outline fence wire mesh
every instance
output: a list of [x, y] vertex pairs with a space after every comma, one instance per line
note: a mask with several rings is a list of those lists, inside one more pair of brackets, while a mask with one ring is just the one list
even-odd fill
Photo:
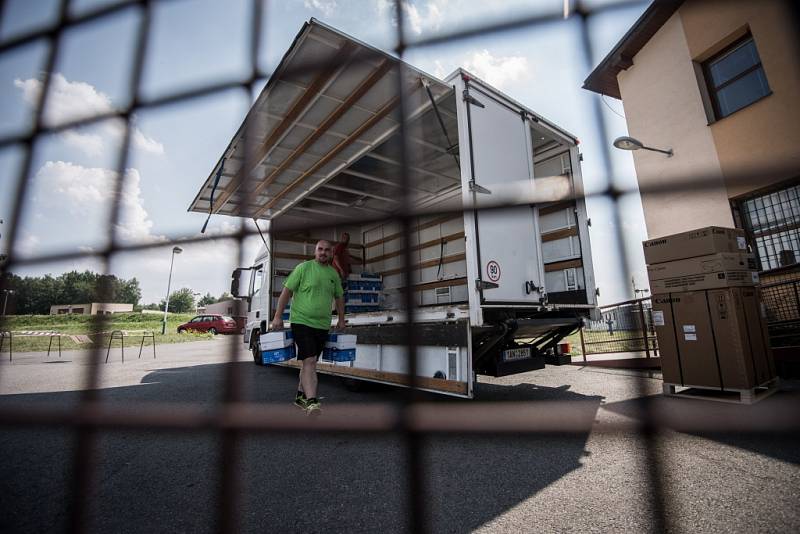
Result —
[[[189, 103], [228, 91], [241, 91], [247, 100], [271, 73], [263, 71], [260, 44], [274, 4], [256, 0], [250, 3], [247, 56], [249, 74], [155, 96], [142, 92], [144, 66], [150, 52], [154, 7], [170, 2], [132, 1], [104, 5], [75, 14], [69, 0], [60, 0], [55, 22], [47, 28], [19, 35], [0, 43], [0, 59], [34, 43], [46, 45], [32, 128], [26, 133], [0, 137], [0, 148], [20, 148], [23, 155], [13, 190], [12, 214], [5, 222], [9, 256], [3, 266], [3, 275], [17, 268], [83, 259], [93, 259], [105, 275], [113, 273], [113, 263], [143, 251], [225, 239], [237, 243], [239, 266], [251, 259], [243, 256], [242, 241], [259, 233], [245, 224], [213, 236], [168, 235], [162, 242], [127, 242], [121, 234], [124, 191], [129, 184], [135, 113]], [[148, 405], [146, 410], [106, 401], [102, 395], [104, 363], [103, 346], [94, 346], [89, 364], [84, 366], [79, 402], [75, 406], [44, 407], [32, 403], [0, 408], [0, 424], [5, 428], [36, 426], [74, 433], [69, 509], [69, 529], [77, 533], [89, 529], [90, 494], [96, 498], [98, 459], [93, 453], [104, 432], [137, 430], [168, 438], [176, 432], [214, 435], [218, 439], [216, 529], [227, 533], [240, 529], [244, 441], [251, 435], [351, 434], [362, 437], [391, 435], [403, 438], [407, 529], [418, 533], [429, 529], [430, 504], [423, 457], [426, 440], [435, 435], [462, 436], [476, 434], [549, 436], [585, 432], [585, 411], [573, 401], [521, 403], [513, 410], [505, 403], [442, 404], [421, 401], [417, 380], [418, 342], [414, 319], [418, 303], [409, 288], [402, 294], [411, 319], [405, 323], [406, 355], [412, 387], [394, 404], [351, 406], [317, 421], [298, 419], [291, 409], [246, 401], [242, 375], [232, 367], [239, 357], [237, 343], [230, 343], [223, 391], [216, 406], [164, 403]], [[88, 250], [67, 250], [28, 256], [18, 255], [26, 207], [32, 195], [35, 156], [48, 136], [113, 120], [123, 124], [109, 209], [104, 227], [107, 234], [103, 246]], [[133, 13], [137, 28], [131, 47], [134, 54], [128, 79], [130, 102], [121, 108], [52, 124], [45, 117], [66, 34], [109, 20], [121, 13]], [[799, 426], [788, 410], [754, 422], [722, 417], [711, 420], [695, 414], [676, 414], [655, 406], [642, 382], [636, 422], [623, 421], [591, 431], [614, 434], [637, 433], [645, 448], [645, 489], [649, 492], [651, 531], [668, 531], [670, 503], [658, 448], [659, 433], [667, 428], [688, 431], [734, 431], [760, 435], [796, 435]], [[587, 71], [599, 58], [592, 46], [591, 19], [643, 1], [573, 2], [537, 14], [444, 31], [410, 40], [404, 2], [395, 0], [387, 14], [396, 24], [393, 53], [402, 61], [409, 51], [457, 43], [473, 37], [504, 34], [523, 29], [578, 24], [580, 41], [574, 44], [580, 67]], [[652, 318], [647, 301], [636, 301], [604, 312], [604, 321], [587, 325], [587, 344], [606, 348], [597, 352], [657, 350], [652, 333]], [[402, 272], [412, 273], [417, 263], [412, 238], [419, 215], [462, 213], [464, 208], [421, 211], [411, 204], [411, 194], [398, 194], [399, 206], [393, 217], [399, 222], [403, 236]], [[400, 142], [397, 147], [401, 191], [412, 191], [409, 173], [414, 154], [409, 145], [413, 134], [408, 118], [412, 111], [399, 74], [395, 88]], [[602, 100], [594, 98], [592, 114], [608, 187], [594, 194], [614, 202], [637, 191], [619, 189], [613, 173]], [[795, 281], [765, 289], [765, 299], [777, 326], [798, 321], [797, 289]], [[652, 192], [695, 191], [714, 186], [694, 174], [680, 183], [661, 186]], [[295, 74], [310, 75], [341, 65], [309, 61]], [[318, 221], [287, 225], [286, 233], [313, 232], [323, 227]], [[247, 143], [254, 144], [258, 136], [254, 116], [243, 122]], [[92, 318], [93, 332], [109, 331], [108, 316], [98, 315]], [[621, 234], [619, 249], [605, 252], [621, 258], [621, 266], [629, 266]], [[111, 288], [105, 283], [96, 289], [100, 300], [108, 303]], [[516, 203], [498, 203], [480, 209], [504, 211]], [[614, 229], [624, 232], [618, 209], [614, 209]], [[758, 180], [758, 171], [739, 176], [744, 183]], [[755, 230], [760, 205], [749, 212]], [[386, 216], [358, 219], [362, 223], [385, 221]], [[248, 147], [244, 159], [254, 157], [254, 146]], [[768, 253], [769, 262], [783, 261]]]

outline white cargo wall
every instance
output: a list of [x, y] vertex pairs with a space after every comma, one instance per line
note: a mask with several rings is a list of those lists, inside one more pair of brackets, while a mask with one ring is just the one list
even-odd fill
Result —
[[[417, 373], [419, 377], [436, 378], [464, 382], [468, 381], [468, 359], [469, 353], [467, 347], [417, 346]], [[373, 370], [386, 373], [408, 374], [408, 362], [407, 347], [403, 345], [386, 345], [364, 344], [358, 343], [356, 354], [356, 360], [352, 362], [333, 362], [334, 367], [348, 367], [366, 370]], [[328, 364], [332, 362], [322, 362]]]
[[[413, 267], [408, 279], [415, 289], [416, 305], [420, 306], [468, 302], [467, 278], [463, 217], [459, 214], [451, 216], [433, 216], [420, 219], [409, 236]], [[366, 271], [383, 275], [384, 299], [383, 306], [388, 309], [400, 309], [403, 304], [402, 290], [404, 281], [404, 242], [401, 224], [397, 222], [390, 222], [367, 229], [363, 234]]]

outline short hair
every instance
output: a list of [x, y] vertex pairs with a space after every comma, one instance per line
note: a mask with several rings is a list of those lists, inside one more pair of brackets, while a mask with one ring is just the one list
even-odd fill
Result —
[[321, 243], [325, 243], [329, 246], [332, 247], [332, 243], [329, 240], [325, 239], [320, 239], [317, 243], [315, 247], [319, 245]]

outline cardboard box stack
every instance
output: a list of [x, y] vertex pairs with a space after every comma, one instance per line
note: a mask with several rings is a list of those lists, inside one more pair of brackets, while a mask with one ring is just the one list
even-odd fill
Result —
[[363, 272], [365, 273], [353, 274], [349, 275], [345, 285], [345, 313], [353, 313], [375, 311], [380, 310], [380, 296], [382, 289], [382, 280], [381, 275]]
[[708, 227], [692, 231], [646, 241], [643, 245], [652, 295], [652, 316], [659, 344], [664, 382], [677, 385], [734, 390], [752, 389], [768, 382], [776, 376], [761, 304], [757, 269], [753, 255], [748, 253], [743, 230], [717, 227]]
[[337, 362], [346, 362], [355, 361], [357, 336], [355, 335], [332, 333], [328, 335], [328, 339], [323, 350], [322, 360]]
[[267, 364], [285, 361], [295, 357], [295, 347], [291, 330], [287, 330], [268, 332], [261, 335], [259, 340], [262, 353], [262, 363]]

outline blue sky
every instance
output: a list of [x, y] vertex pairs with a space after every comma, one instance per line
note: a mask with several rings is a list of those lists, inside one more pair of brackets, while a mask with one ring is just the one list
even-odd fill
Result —
[[[198, 234], [206, 216], [185, 211], [244, 117], [253, 96], [238, 88], [156, 109], [142, 110], [136, 115], [119, 235], [123, 242], [157, 241]], [[409, 51], [404, 59], [426, 72], [443, 77], [459, 66], [466, 67], [530, 108], [580, 137], [584, 157], [583, 172], [589, 191], [602, 190], [606, 182], [592, 100], [600, 97], [579, 88], [588, 72], [582, 53], [578, 20], [568, 20], [497, 35], [472, 38]], [[26, 256], [62, 251], [97, 249], [105, 244], [111, 180], [115, 169], [121, 128], [117, 121], [106, 122], [37, 140], [31, 181], [15, 253]], [[173, 0], [155, 4], [142, 87], [145, 97], [157, 96], [224, 80], [245, 79], [249, 61], [250, 1]], [[133, 95], [127, 94], [139, 12], [129, 8], [113, 16], [68, 30], [61, 45], [45, 118], [53, 124], [126, 105]], [[267, 71], [276, 65], [305, 21], [313, 16], [376, 47], [390, 49], [394, 41], [393, 9], [387, 0], [290, 0], [266, 4], [260, 64]], [[519, 1], [483, 0], [418, 0], [405, 3], [406, 29], [414, 39], [464, 27], [562, 8], [563, 0]], [[28, 131], [46, 47], [37, 41], [0, 57], [0, 136]], [[631, 298], [630, 285], [615, 251], [617, 231], [607, 199], [590, 199], [589, 207], [595, 272], [603, 304]], [[176, 260], [172, 288], [189, 287], [198, 292], [217, 295], [228, 289], [230, 272], [236, 265], [236, 248], [220, 241], [188, 247]], [[119, 254], [110, 267], [117, 276], [140, 279], [144, 304], [164, 298], [171, 246], [150, 251]], [[0, 23], [0, 41], [53, 23], [56, 0], [9, 0]], [[590, 62], [594, 67], [645, 9], [646, 3], [592, 17], [590, 29], [596, 56]], [[638, 195], [620, 201], [623, 232], [637, 286], [647, 287], [640, 243], [646, 236]], [[12, 147], [0, 150], [0, 219], [10, 219], [21, 150]], [[612, 149], [613, 177], [622, 188], [636, 187], [631, 154]], [[608, 98], [603, 106], [610, 139], [626, 133], [621, 102]], [[96, 262], [89, 260], [16, 269], [19, 274], [55, 274], [76, 268], [100, 270]], [[210, 234], [232, 229], [236, 219], [215, 215], [209, 227]], [[97, 0], [73, 1], [73, 12], [112, 2]], [[7, 224], [0, 226], [0, 252], [7, 251]], [[246, 259], [250, 259], [259, 241], [257, 237], [247, 243]]]

